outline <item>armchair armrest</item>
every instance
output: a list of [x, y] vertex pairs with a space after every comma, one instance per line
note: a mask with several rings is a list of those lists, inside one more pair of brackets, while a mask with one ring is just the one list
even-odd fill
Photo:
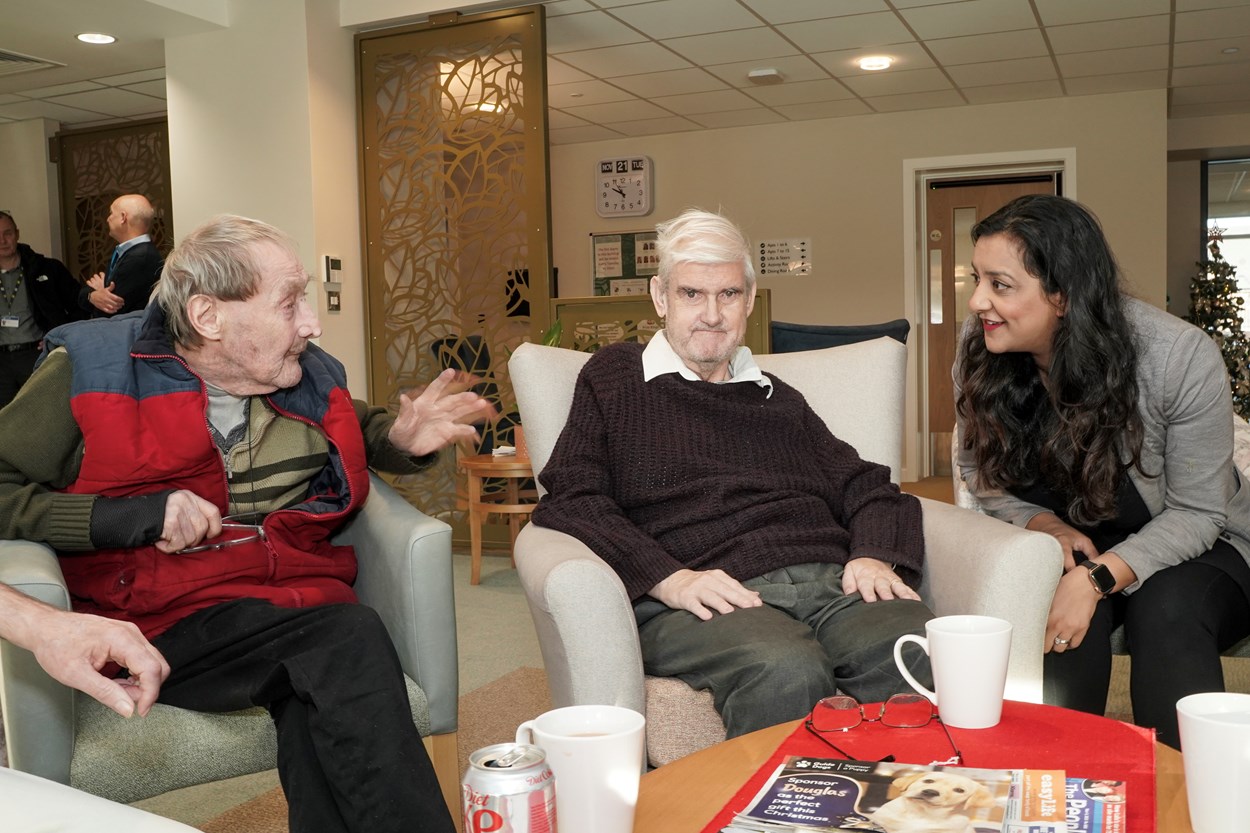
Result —
[[414, 680], [428, 696], [432, 734], [440, 734], [457, 731], [458, 666], [450, 526], [417, 510], [375, 474], [370, 474], [371, 492], [362, 509], [336, 537], [336, 543], [355, 546], [359, 571], [355, 586], [360, 601], [375, 609], [386, 624], [406, 674]]
[[514, 548], [517, 569], [536, 628], [555, 705], [606, 704], [623, 706], [645, 714], [645, 696], [640, 648], [632, 606], [616, 573], [579, 540], [566, 534], [530, 523], [521, 531]]
[[1052, 536], [1021, 529], [988, 516], [921, 497], [927, 560], [920, 593], [936, 615], [975, 614], [999, 617], [1013, 623], [1013, 633], [1006, 694], [1008, 698], [1041, 703], [1043, 643], [1050, 604], [1062, 572], [1062, 548]]
[[[68, 784], [74, 744], [74, 692], [48, 676], [29, 651], [0, 639], [0, 700], [10, 767]], [[21, 540], [0, 541], [0, 582], [60, 609], [70, 610], [70, 599], [55, 553], [48, 546]]]

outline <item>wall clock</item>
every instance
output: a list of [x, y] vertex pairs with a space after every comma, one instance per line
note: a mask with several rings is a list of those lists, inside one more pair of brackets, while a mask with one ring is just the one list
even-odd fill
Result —
[[599, 160], [595, 182], [596, 211], [600, 217], [629, 217], [649, 214], [653, 209], [653, 190], [654, 172], [652, 160], [646, 156], [630, 156]]

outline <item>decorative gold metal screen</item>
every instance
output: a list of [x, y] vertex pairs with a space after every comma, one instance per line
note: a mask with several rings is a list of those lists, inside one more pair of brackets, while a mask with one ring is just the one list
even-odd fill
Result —
[[145, 195], [157, 211], [150, 237], [164, 255], [172, 248], [174, 237], [169, 221], [172, 216], [167, 123], [163, 118], [119, 126], [59, 132], [54, 139], [59, 178], [65, 262], [70, 271], [82, 280], [105, 269], [116, 243], [109, 236], [106, 220], [112, 203], [118, 196], [134, 193]]
[[[496, 400], [505, 418], [484, 432], [480, 452], [510, 441], [515, 409], [505, 367], [510, 350], [532, 333], [546, 326], [550, 248], [546, 138], [545, 64], [541, 6], [463, 18], [453, 13], [437, 23], [358, 36], [370, 379], [370, 397], [375, 403], [396, 404], [399, 392], [425, 384], [444, 367], [455, 366], [483, 377], [479, 391]], [[436, 469], [396, 484], [426, 512], [457, 522], [455, 456], [446, 452]]]

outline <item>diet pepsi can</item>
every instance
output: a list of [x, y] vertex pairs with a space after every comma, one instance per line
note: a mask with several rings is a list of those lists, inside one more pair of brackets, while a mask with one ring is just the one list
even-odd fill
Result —
[[543, 750], [535, 746], [512, 743], [502, 743], [479, 749], [471, 754], [462, 785], [462, 808], [465, 833], [557, 833], [555, 787], [554, 779]]

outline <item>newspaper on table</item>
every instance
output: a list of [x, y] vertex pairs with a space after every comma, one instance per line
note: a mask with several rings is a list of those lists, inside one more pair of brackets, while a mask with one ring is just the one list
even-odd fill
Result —
[[1070, 777], [1066, 779], [1066, 817], [1069, 833], [1122, 833], [1126, 832], [1127, 786], [1124, 781], [1114, 780], [1086, 779]]
[[[1065, 774], [1062, 770], [986, 769], [884, 762], [865, 762], [790, 756], [783, 761], [749, 805], [724, 828], [722, 833], [808, 833], [831, 830], [854, 830], [878, 833], [909, 833], [920, 830], [948, 833], [1076, 833], [1066, 825]], [[1112, 829], [1102, 828], [1096, 833], [1112, 833]]]

